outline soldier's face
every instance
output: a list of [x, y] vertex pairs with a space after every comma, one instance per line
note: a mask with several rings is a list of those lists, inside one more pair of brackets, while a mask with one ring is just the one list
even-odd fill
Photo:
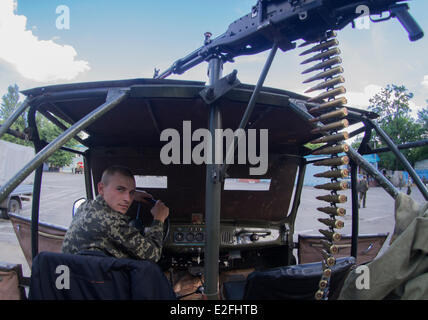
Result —
[[103, 197], [107, 204], [114, 210], [125, 214], [128, 210], [132, 203], [134, 199], [135, 193], [135, 180], [117, 173], [109, 177], [107, 183], [99, 182], [98, 185], [98, 191]]

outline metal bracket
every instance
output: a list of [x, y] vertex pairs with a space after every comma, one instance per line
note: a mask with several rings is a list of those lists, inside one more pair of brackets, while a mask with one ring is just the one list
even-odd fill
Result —
[[371, 138], [372, 129], [373, 129], [371, 125], [365, 121], [363, 121], [365, 128], [364, 132], [365, 131], [363, 139], [359, 147], [358, 152], [361, 155], [372, 151], [371, 147], [368, 144]]
[[106, 103], [112, 101], [113, 99], [117, 99], [117, 97], [123, 93], [129, 92], [131, 90], [127, 88], [109, 88], [107, 94], [106, 99]]
[[233, 72], [226, 76], [218, 80], [214, 86], [208, 86], [199, 93], [199, 94], [207, 105], [211, 104], [226, 94], [231, 90], [236, 87], [241, 83], [237, 78], [237, 70], [234, 70]]

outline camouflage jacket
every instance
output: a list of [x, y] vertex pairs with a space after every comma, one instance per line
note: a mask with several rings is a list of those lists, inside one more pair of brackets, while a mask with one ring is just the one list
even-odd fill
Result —
[[155, 219], [151, 227], [143, 237], [138, 229], [129, 225], [131, 217], [111, 209], [100, 194], [94, 200], [89, 200], [82, 204], [77, 211], [67, 232], [62, 247], [62, 252], [74, 254], [84, 250], [95, 250], [104, 252], [117, 258], [145, 259], [157, 262], [161, 256], [163, 232], [163, 223]]
[[360, 192], [367, 192], [369, 188], [368, 183], [369, 182], [365, 179], [360, 180], [357, 184], [357, 191]]

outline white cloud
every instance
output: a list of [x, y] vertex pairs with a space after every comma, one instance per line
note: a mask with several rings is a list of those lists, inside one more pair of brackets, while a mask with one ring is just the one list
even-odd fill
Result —
[[88, 61], [76, 60], [77, 52], [71, 45], [61, 45], [56, 43], [52, 40], [40, 40], [33, 34], [31, 30], [27, 30], [27, 19], [25, 16], [16, 14], [17, 1], [11, 0], [2, 0], [0, 3], [0, 42], [2, 45], [0, 52], [0, 59], [12, 64], [21, 75], [25, 78], [40, 82], [63, 80], [70, 80], [76, 77], [79, 73], [84, 72], [90, 69]]
[[428, 75], [425, 75], [423, 81], [422, 80], [421, 84], [424, 88], [428, 89]]
[[[344, 94], [348, 101], [348, 106], [360, 108], [366, 110], [370, 104], [369, 99], [381, 91], [383, 87], [375, 84], [371, 84], [364, 87], [363, 92], [352, 91]], [[408, 104], [410, 108], [410, 114], [413, 118], [417, 118], [417, 113], [422, 107], [418, 106], [414, 101], [410, 100]], [[425, 77], [424, 81], [426, 81], [428, 86], [428, 76]]]
[[365, 109], [369, 106], [370, 102], [369, 101], [373, 96], [381, 91], [382, 87], [378, 85], [372, 84], [365, 86], [362, 92], [354, 91], [350, 91], [345, 94], [346, 99], [347, 98], [349, 106], [354, 107]]

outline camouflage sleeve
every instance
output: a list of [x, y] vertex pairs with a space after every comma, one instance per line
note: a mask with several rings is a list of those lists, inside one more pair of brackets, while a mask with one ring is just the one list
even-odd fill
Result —
[[145, 235], [146, 237], [154, 235], [156, 236], [160, 234], [161, 234], [160, 239], [160, 243], [162, 244], [163, 233], [163, 229], [164, 223], [158, 220], [153, 220], [153, 222], [150, 228], [147, 229]]
[[138, 229], [125, 223], [121, 223], [118, 228], [112, 228], [110, 232], [113, 241], [118, 247], [122, 247], [129, 255], [138, 259], [153, 260], [151, 261], [157, 262], [161, 256], [163, 233], [163, 223], [155, 220], [149, 230], [143, 237]]

